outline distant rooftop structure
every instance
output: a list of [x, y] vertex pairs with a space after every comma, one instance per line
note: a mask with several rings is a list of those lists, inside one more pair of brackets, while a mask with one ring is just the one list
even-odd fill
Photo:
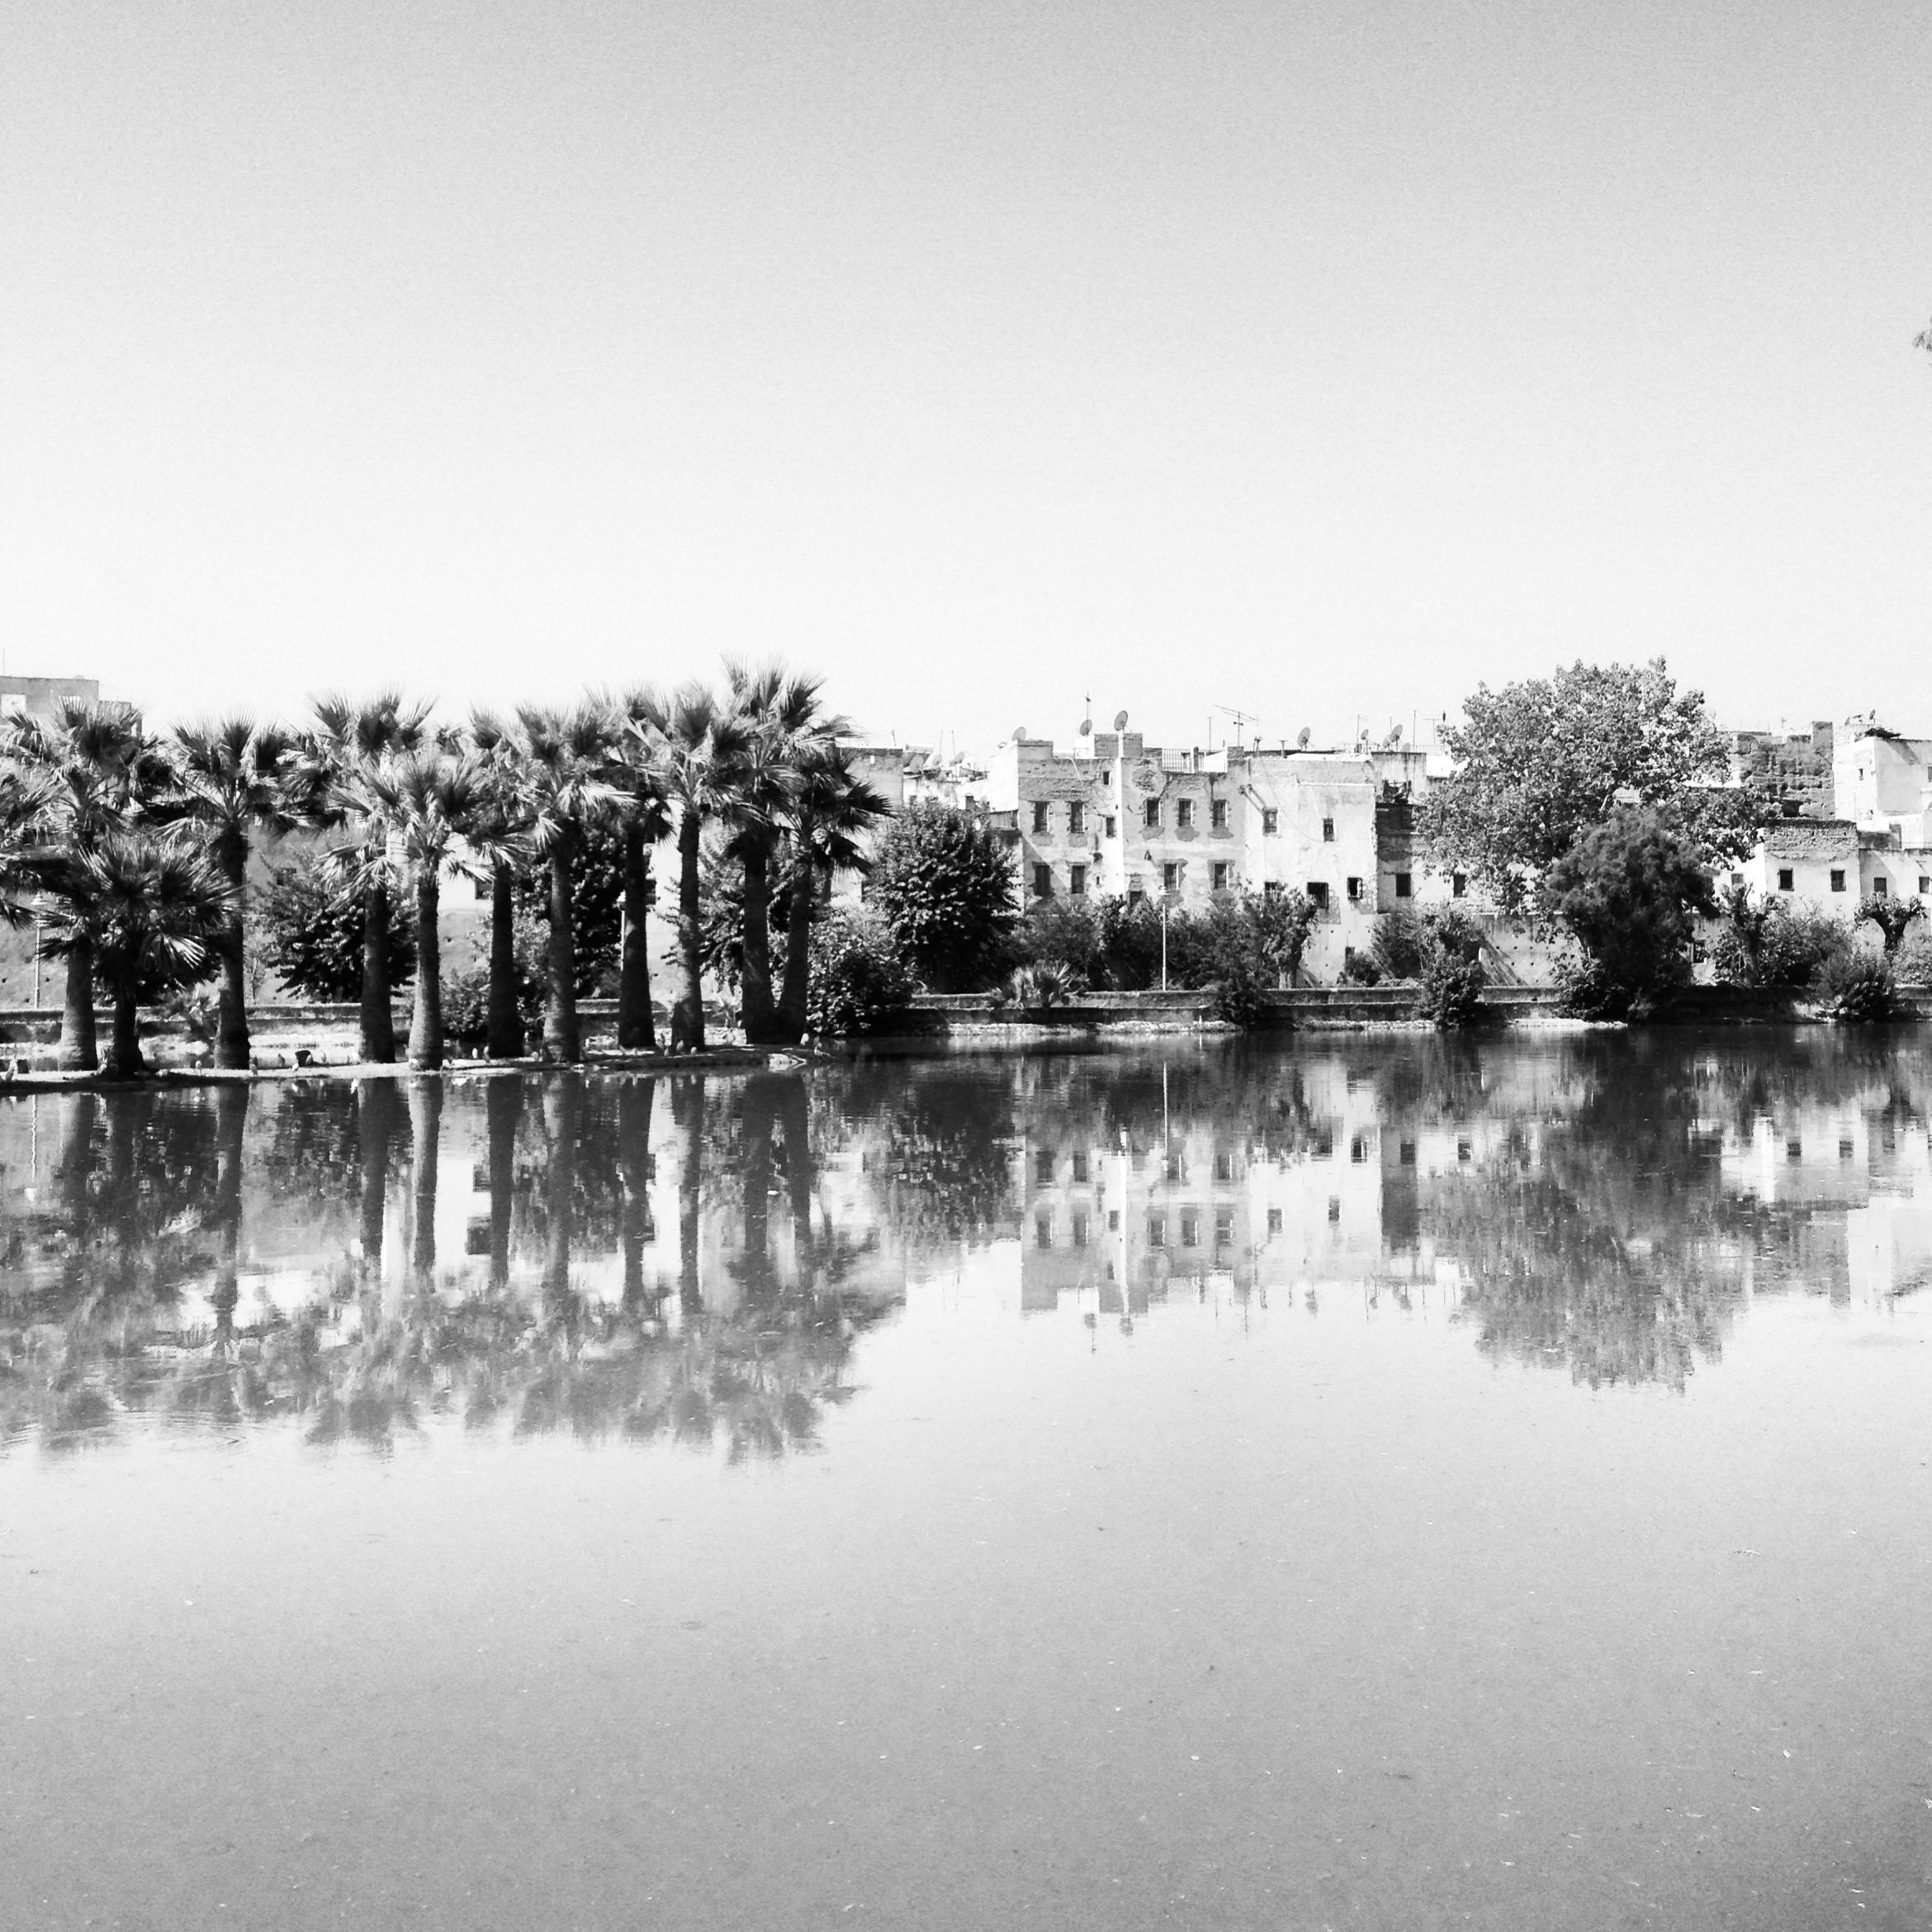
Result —
[[25, 714], [49, 717], [62, 699], [73, 699], [90, 704], [99, 702], [100, 689], [98, 680], [84, 678], [0, 676], [0, 715]]

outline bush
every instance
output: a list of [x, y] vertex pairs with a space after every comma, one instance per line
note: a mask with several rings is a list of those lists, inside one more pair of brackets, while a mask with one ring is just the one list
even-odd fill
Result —
[[1718, 980], [1733, 985], [1798, 987], [1808, 985], [1825, 962], [1852, 946], [1852, 933], [1844, 922], [1829, 915], [1792, 907], [1778, 899], [1766, 902], [1754, 899], [1746, 888], [1730, 888], [1719, 903], [1724, 926], [1711, 948], [1713, 967]]
[[[362, 988], [362, 957], [366, 894], [333, 877], [321, 854], [272, 869], [268, 883], [254, 897], [254, 915], [265, 939], [263, 954], [270, 967], [291, 992], [319, 1001], [344, 1002], [359, 999]], [[396, 988], [413, 975], [415, 966], [414, 912], [405, 894], [391, 892], [389, 897], [388, 959], [391, 986]]]
[[1082, 987], [1077, 977], [1063, 962], [1049, 959], [1018, 968], [1004, 987], [1004, 1000], [1020, 1007], [1041, 1010], [1068, 1004]]
[[813, 927], [810, 943], [807, 1028], [816, 1039], [861, 1036], [887, 1031], [901, 1018], [914, 992], [912, 979], [897, 949], [892, 931], [883, 921], [864, 911], [836, 907]]
[[879, 839], [869, 880], [868, 897], [883, 913], [901, 958], [923, 984], [939, 992], [970, 992], [986, 986], [1006, 970], [1009, 942], [1016, 919], [1012, 870], [1005, 841], [979, 817], [964, 811], [921, 802], [892, 819]]
[[445, 1039], [466, 1045], [481, 1044], [487, 1039], [490, 973], [486, 963], [473, 964], [444, 974], [442, 987], [442, 1015]]
[[1546, 910], [1563, 920], [1587, 957], [1587, 967], [1573, 975], [1572, 1011], [1596, 1006], [1606, 1017], [1650, 1011], [1689, 978], [1688, 952], [1696, 913], [1714, 916], [1718, 909], [1702, 849], [1683, 831], [1673, 814], [1657, 808], [1624, 807], [1587, 831], [1550, 869], [1541, 887]]
[[1082, 988], [1105, 972], [1105, 950], [1101, 919], [1088, 899], [1068, 896], [1038, 901], [1029, 909], [1013, 940], [1020, 965], [1049, 966], [1063, 969]]
[[1413, 912], [1399, 908], [1385, 914], [1377, 921], [1371, 949], [1372, 955], [1383, 976], [1395, 982], [1419, 980], [1428, 962], [1431, 935], [1426, 920]]
[[1451, 946], [1437, 944], [1432, 948], [1422, 971], [1417, 1011], [1441, 1030], [1464, 1030], [1477, 1024], [1481, 1018], [1480, 999], [1487, 983], [1487, 973], [1480, 959]]
[[1373, 952], [1352, 951], [1345, 958], [1344, 964], [1338, 977], [1337, 984], [1345, 986], [1373, 987], [1382, 983], [1385, 974]]
[[1912, 934], [1905, 940], [1893, 961], [1895, 982], [1901, 984], [1920, 985], [1932, 983], [1932, 931], [1921, 930]]
[[1882, 955], [1849, 949], [1834, 955], [1821, 966], [1811, 985], [1812, 996], [1820, 1007], [1832, 1018], [1841, 1022], [1878, 1021], [1892, 1018], [1896, 1010], [1896, 989], [1890, 961]]

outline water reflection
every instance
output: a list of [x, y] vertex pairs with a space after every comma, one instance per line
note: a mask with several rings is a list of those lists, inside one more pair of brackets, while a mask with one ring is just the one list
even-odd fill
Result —
[[394, 1447], [439, 1417], [514, 1432], [713, 1444], [742, 1457], [811, 1444], [827, 1407], [848, 1397], [855, 1344], [918, 1283], [976, 1266], [1008, 1284], [1017, 1310], [1134, 1327], [1177, 1300], [1276, 1306], [1282, 1320], [1447, 1306], [1489, 1357], [1565, 1370], [1579, 1382], [1686, 1384], [1755, 1295], [1772, 1290], [1887, 1301], [1932, 1282], [1926, 1051], [1914, 1034], [1855, 1038], [1823, 1030], [1455, 1042], [1402, 1039], [983, 1060], [869, 1061], [804, 1073], [227, 1086], [163, 1095], [41, 1096], [0, 1106], [0, 1435], [69, 1447], [159, 1418], [220, 1428], [291, 1418], [313, 1439]]

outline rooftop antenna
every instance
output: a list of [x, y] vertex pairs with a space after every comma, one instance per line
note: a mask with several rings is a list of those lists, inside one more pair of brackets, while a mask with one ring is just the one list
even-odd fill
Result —
[[1296, 741], [1298, 749], [1306, 750], [1311, 742], [1312, 736], [1311, 727], [1305, 726], [1299, 730]]
[[1113, 722], [1115, 732], [1124, 732], [1129, 717], [1128, 712], [1124, 708], [1117, 711]]

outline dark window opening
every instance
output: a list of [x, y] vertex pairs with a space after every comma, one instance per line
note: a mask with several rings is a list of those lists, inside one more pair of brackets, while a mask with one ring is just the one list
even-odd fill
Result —
[[1046, 833], [1049, 828], [1049, 805], [1044, 802], [1035, 802], [1033, 806], [1033, 831], [1037, 834]]
[[1084, 807], [1081, 803], [1074, 803], [1068, 806], [1068, 831], [1070, 836], [1079, 836], [1084, 831]]
[[1044, 898], [1052, 896], [1052, 876], [1050, 865], [1037, 863], [1034, 868], [1034, 889], [1035, 896]]
[[1333, 817], [1324, 817], [1322, 822], [1322, 836], [1324, 842], [1333, 842], [1335, 835], [1334, 822]]
[[1150, 798], [1145, 802], [1144, 808], [1144, 821], [1145, 826], [1150, 829], [1158, 829], [1161, 824], [1161, 810], [1158, 800]]
[[1218, 831], [1228, 830], [1229, 823], [1229, 810], [1227, 800], [1215, 799], [1210, 803], [1210, 828]]
[[1191, 828], [1194, 822], [1194, 800], [1183, 798], [1177, 801], [1177, 829], [1185, 831]]
[[1407, 898], [1412, 897], [1412, 874], [1406, 873], [1397, 873], [1395, 876], [1395, 894], [1399, 898]]
[[1267, 807], [1263, 811], [1263, 822], [1262, 828], [1264, 836], [1276, 836], [1278, 832], [1278, 809]]
[[1846, 890], [1846, 872], [1840, 869], [1831, 869], [1830, 875], [1830, 891], [1836, 893]]
[[1794, 891], [1794, 873], [1792, 869], [1784, 868], [1778, 871], [1778, 888], [1783, 892]]
[[1073, 896], [1083, 896], [1086, 891], [1087, 868], [1083, 864], [1076, 864], [1070, 867], [1069, 878], [1069, 893]]

